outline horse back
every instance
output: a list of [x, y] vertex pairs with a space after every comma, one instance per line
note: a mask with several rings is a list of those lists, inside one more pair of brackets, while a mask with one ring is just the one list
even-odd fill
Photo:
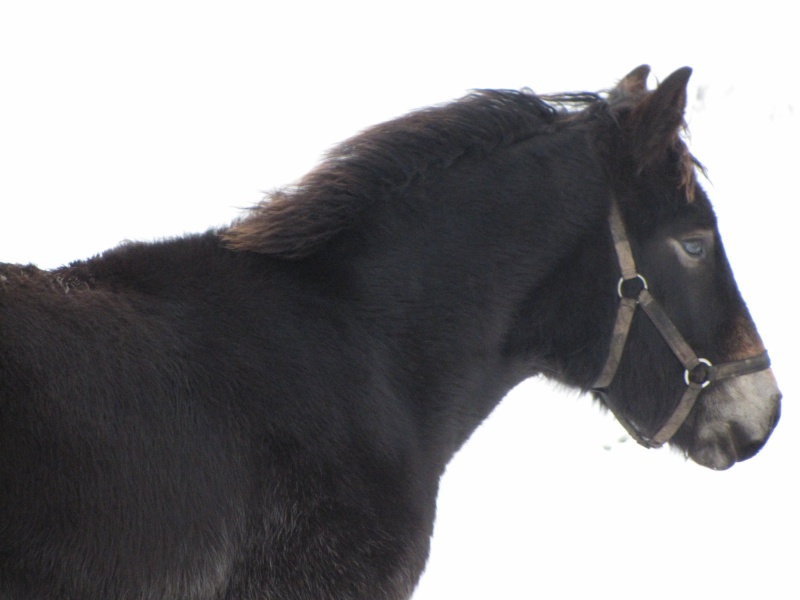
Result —
[[[9, 590], [27, 590], [25, 597], [74, 596], [81, 590], [94, 589], [97, 597], [288, 597], [301, 589], [316, 597], [357, 598], [364, 590], [394, 587], [379, 580], [413, 579], [407, 572], [420, 568], [426, 556], [433, 497], [418, 484], [413, 435], [403, 436], [402, 423], [409, 417], [391, 393], [384, 367], [369, 365], [378, 345], [363, 335], [333, 294], [309, 293], [315, 278], [264, 259], [224, 251], [211, 234], [152, 245], [129, 245], [54, 272], [4, 265], [0, 302], [0, 451], [4, 459], [0, 472], [0, 555], [14, 559], [0, 562], [0, 580]], [[307, 574], [340, 572], [338, 589]], [[257, 577], [272, 584], [269, 590], [255, 589], [250, 582]]]

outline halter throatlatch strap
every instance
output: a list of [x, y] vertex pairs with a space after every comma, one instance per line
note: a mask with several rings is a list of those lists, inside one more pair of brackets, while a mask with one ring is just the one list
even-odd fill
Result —
[[606, 399], [606, 404], [633, 439], [645, 447], [656, 448], [669, 441], [685, 421], [703, 389], [720, 380], [764, 370], [771, 365], [766, 352], [746, 359], [714, 365], [710, 361], [698, 357], [661, 306], [649, 292], [646, 280], [637, 271], [631, 248], [617, 202], [613, 200], [609, 219], [612, 236], [621, 272], [618, 290], [620, 301], [610, 343], [609, 353], [602, 371], [592, 387], [596, 390], [604, 390], [613, 382], [621, 360], [636, 307], [641, 306], [685, 369], [684, 377], [686, 388], [677, 406], [671, 415], [654, 434], [648, 436], [643, 433]]
[[638, 292], [633, 295], [624, 295], [623, 286], [626, 282], [638, 281], [640, 285], [639, 290], [646, 290], [646, 281], [638, 274], [627, 234], [616, 201], [612, 201], [610, 220], [610, 226], [615, 249], [621, 272], [621, 276], [618, 286], [618, 294], [620, 302], [613, 330], [609, 353], [602, 372], [593, 385], [594, 389], [603, 389], [610, 385], [614, 378], [623, 354], [628, 334], [638, 301]]

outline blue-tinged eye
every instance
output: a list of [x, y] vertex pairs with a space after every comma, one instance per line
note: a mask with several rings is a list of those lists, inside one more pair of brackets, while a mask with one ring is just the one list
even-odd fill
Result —
[[694, 258], [705, 258], [706, 250], [705, 240], [698, 238], [688, 238], [690, 239], [681, 240], [681, 244], [685, 252], [690, 256]]

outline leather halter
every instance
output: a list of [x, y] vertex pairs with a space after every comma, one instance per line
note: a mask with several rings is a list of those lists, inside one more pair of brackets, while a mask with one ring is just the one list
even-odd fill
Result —
[[714, 383], [730, 378], [764, 370], [770, 366], [770, 360], [766, 352], [741, 360], [714, 365], [707, 359], [698, 357], [661, 306], [648, 291], [647, 282], [637, 271], [629, 241], [617, 203], [614, 198], [609, 219], [612, 236], [621, 272], [617, 291], [620, 301], [612, 335], [608, 357], [600, 375], [591, 388], [596, 391], [604, 392], [614, 379], [620, 363], [636, 307], [641, 306], [685, 369], [684, 379], [687, 387], [672, 414], [652, 435], [644, 434], [616, 408], [608, 400], [607, 394], [604, 395], [605, 404], [637, 443], [649, 448], [658, 448], [671, 439], [687, 418], [702, 390]]

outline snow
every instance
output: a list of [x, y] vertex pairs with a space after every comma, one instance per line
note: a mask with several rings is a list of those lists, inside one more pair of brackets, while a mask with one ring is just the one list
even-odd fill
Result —
[[622, 439], [625, 432], [587, 399], [535, 379], [516, 388], [451, 463], [442, 483], [432, 556], [414, 599], [706, 597], [798, 598], [799, 495], [794, 461], [798, 456], [795, 283], [797, 252], [795, 223], [799, 88], [794, 62], [800, 50], [786, 4], [771, 0], [741, 6], [683, 0], [665, 5], [615, 1], [540, 5], [516, 2], [297, 3], [270, 9], [268, 3], [231, 1], [223, 4], [162, 0], [125, 5], [77, 0], [67, 3], [44, 0], [4, 4], [0, 10], [0, 199], [0, 255], [5, 262], [34, 262], [45, 268], [90, 255], [127, 239], [154, 239], [226, 223], [272, 188], [291, 182], [315, 164], [325, 149], [363, 128], [420, 106], [449, 100], [472, 88], [528, 86], [538, 92], [603, 89], [645, 61], [660, 80], [684, 64], [696, 68], [690, 86], [691, 148], [709, 169], [709, 190], [736, 278], [768, 347], [785, 399], [782, 421], [763, 453], [723, 474], [705, 470], [666, 450], [648, 451]]

